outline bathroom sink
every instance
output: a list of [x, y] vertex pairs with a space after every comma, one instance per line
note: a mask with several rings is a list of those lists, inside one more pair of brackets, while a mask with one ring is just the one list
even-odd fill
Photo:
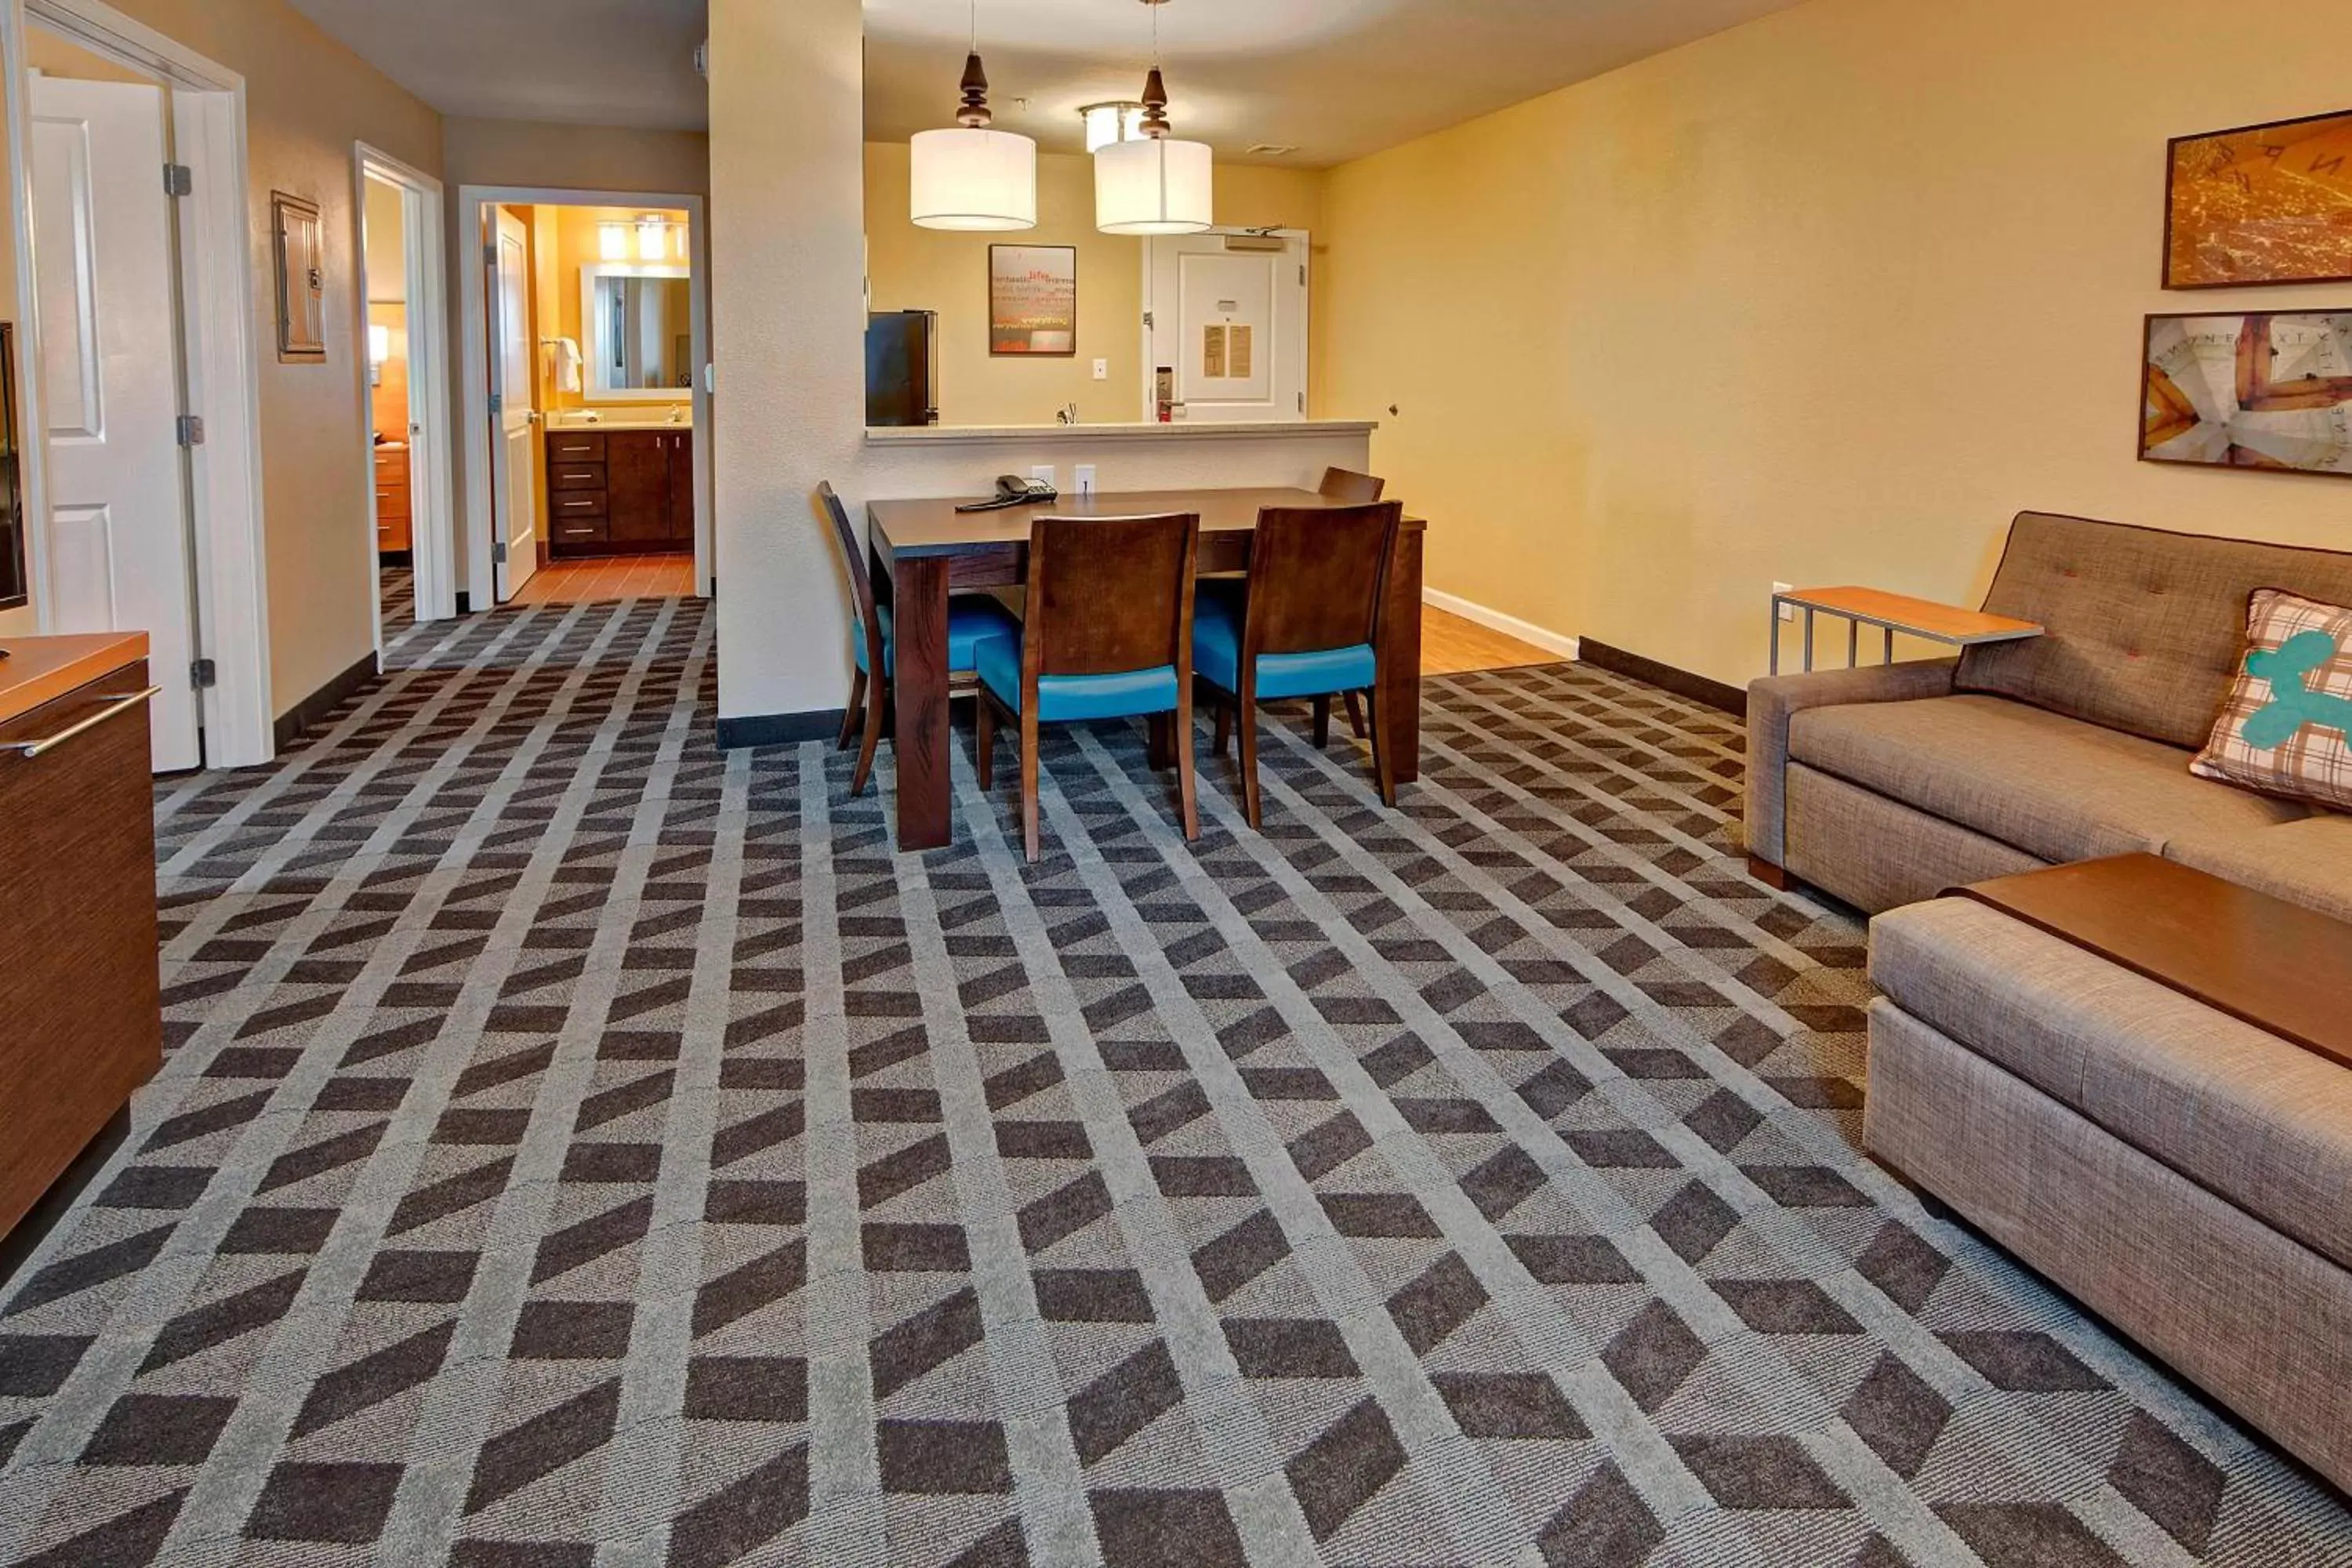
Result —
[[693, 427], [691, 419], [683, 413], [672, 419], [667, 413], [651, 413], [635, 410], [589, 413], [575, 410], [560, 413], [550, 420], [550, 428], [570, 430], [667, 430], [690, 431]]

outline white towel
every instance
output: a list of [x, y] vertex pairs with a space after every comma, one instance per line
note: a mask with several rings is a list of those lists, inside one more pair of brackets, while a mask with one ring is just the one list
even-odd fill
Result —
[[583, 392], [583, 356], [578, 343], [569, 337], [557, 338], [553, 342], [554, 374], [553, 377], [557, 391], [568, 393]]

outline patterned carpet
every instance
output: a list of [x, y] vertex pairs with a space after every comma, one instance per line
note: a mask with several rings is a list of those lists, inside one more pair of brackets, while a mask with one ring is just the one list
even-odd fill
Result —
[[1859, 1159], [1863, 931], [1745, 881], [1734, 853], [1741, 737], [1727, 721], [1588, 668], [1558, 666], [1430, 683], [1425, 781], [1383, 814], [1353, 752], [1316, 753], [1292, 723], [1269, 745], [1266, 833], [1242, 829], [1228, 770], [1204, 763], [1202, 842], [1184, 845], [1136, 732], [1108, 725], [1049, 742], [1047, 860], [1024, 866], [1003, 797], [982, 799], [962, 755], [959, 847], [922, 859], [890, 853], [881, 789], [845, 802], [847, 760], [815, 746], [722, 757], [711, 749], [712, 622], [700, 604], [673, 601], [509, 611], [404, 632], [390, 676], [275, 768], [161, 786], [170, 1062], [139, 1100], [130, 1148], [0, 1298], [0, 1561], [104, 1564], [2352, 1564], [2352, 1515], [2326, 1493]]
[[414, 625], [416, 613], [413, 570], [406, 565], [383, 565], [379, 568], [381, 624], [387, 648], [397, 637]]

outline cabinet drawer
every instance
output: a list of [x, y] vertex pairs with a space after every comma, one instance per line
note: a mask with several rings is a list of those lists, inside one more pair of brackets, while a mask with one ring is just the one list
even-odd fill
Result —
[[607, 468], [603, 463], [591, 464], [566, 462], [552, 466], [549, 481], [551, 489], [562, 490], [593, 489], [602, 491], [607, 488]]
[[547, 439], [547, 448], [551, 464], [593, 462], [602, 463], [606, 460], [606, 439], [604, 435], [564, 432], [550, 435]]
[[551, 521], [559, 525], [566, 521], [587, 520], [602, 520], [608, 515], [608, 494], [604, 490], [551, 493], [549, 500]]
[[376, 511], [380, 522], [395, 519], [405, 521], [412, 517], [412, 506], [409, 487], [404, 482], [396, 486], [389, 486], [380, 479], [376, 491]]
[[144, 706], [113, 709], [115, 700], [149, 684], [142, 661], [0, 726], [0, 742], [12, 746], [54, 738], [95, 718], [100, 721], [34, 758], [0, 752], [0, 963], [6, 983], [6, 1020], [0, 1027], [0, 1107], [6, 1107], [6, 1134], [0, 1137], [0, 1235], [5, 1235], [160, 1064], [162, 1037], [149, 726]]
[[393, 484], [406, 485], [410, 473], [410, 454], [405, 450], [389, 451], [379, 449], [375, 454], [375, 472], [378, 485]]
[[551, 543], [557, 548], [585, 543], [603, 543], [609, 541], [609, 531], [606, 520], [603, 516], [577, 518], [560, 518], [551, 524]]

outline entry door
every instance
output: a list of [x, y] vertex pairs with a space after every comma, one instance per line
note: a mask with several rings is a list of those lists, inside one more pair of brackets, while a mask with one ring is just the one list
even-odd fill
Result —
[[1208, 234], [1152, 239], [1150, 253], [1147, 399], [1156, 405], [1158, 369], [1171, 369], [1178, 419], [1194, 422], [1294, 422], [1306, 418], [1308, 237], [1288, 232], [1274, 236]]
[[199, 703], [189, 673], [195, 653], [193, 576], [184, 455], [178, 443], [177, 321], [172, 281], [171, 216], [161, 174], [165, 160], [163, 95], [159, 87], [38, 78], [31, 79], [31, 149], [43, 385], [47, 401], [50, 500], [48, 595], [52, 627], [61, 633], [142, 630], [149, 636], [153, 682], [163, 689], [152, 707], [153, 765], [159, 773], [202, 766]]
[[496, 597], [507, 603], [537, 570], [537, 484], [539, 413], [535, 407], [534, 349], [530, 319], [531, 283], [528, 229], [519, 217], [502, 207], [498, 214], [491, 289], [493, 392], [499, 402], [494, 436], [494, 524], [504, 551], [496, 571]]

